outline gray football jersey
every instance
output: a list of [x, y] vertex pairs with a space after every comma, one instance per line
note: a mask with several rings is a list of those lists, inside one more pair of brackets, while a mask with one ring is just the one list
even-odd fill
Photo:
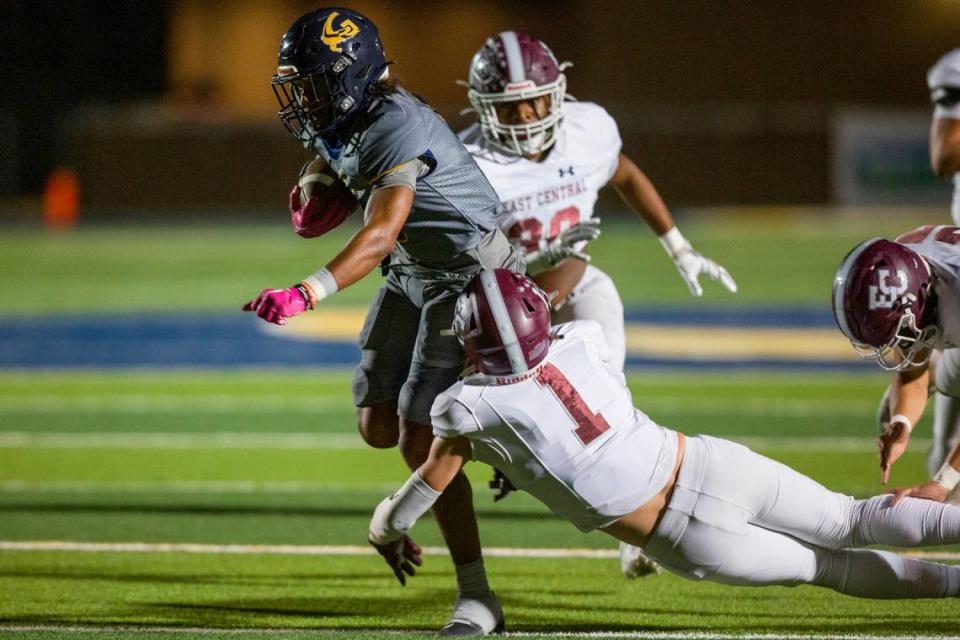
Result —
[[333, 149], [323, 140], [317, 139], [308, 147], [328, 163], [365, 206], [376, 180], [399, 165], [419, 158], [431, 170], [417, 180], [413, 206], [390, 260], [390, 268], [403, 272], [405, 266], [414, 265], [431, 270], [457, 270], [477, 265], [477, 259], [468, 252], [477, 248], [482, 238], [498, 227], [496, 219], [499, 200], [496, 193], [465, 148], [443, 119], [427, 105], [403, 89], [374, 102], [355, 131], [343, 146]]

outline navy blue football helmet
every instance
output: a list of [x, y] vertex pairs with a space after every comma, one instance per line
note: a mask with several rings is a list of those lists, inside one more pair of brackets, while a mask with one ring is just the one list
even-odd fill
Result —
[[279, 118], [295, 138], [303, 142], [310, 142], [317, 137], [336, 138], [370, 99], [372, 87], [381, 79], [387, 66], [377, 27], [368, 18], [353, 10], [331, 7], [314, 11], [299, 18], [285, 33], [280, 47], [277, 72], [272, 79], [272, 85], [280, 105]]

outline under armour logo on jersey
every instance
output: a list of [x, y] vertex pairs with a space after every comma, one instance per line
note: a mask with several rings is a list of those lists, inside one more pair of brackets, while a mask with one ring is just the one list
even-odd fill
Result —
[[568, 175], [573, 176], [574, 174], [574, 167], [570, 165], [567, 169], [559, 168], [559, 177], [562, 178]]
[[896, 270], [896, 276], [897, 282], [890, 286], [887, 281], [891, 274], [888, 269], [878, 269], [878, 284], [869, 286], [868, 298], [869, 296], [868, 305], [870, 310], [881, 308], [891, 309], [908, 288], [908, 280], [906, 272], [902, 270]]

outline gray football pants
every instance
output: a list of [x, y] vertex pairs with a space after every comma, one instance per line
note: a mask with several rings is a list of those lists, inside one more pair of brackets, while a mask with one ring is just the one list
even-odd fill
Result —
[[685, 456], [667, 511], [644, 551], [671, 572], [693, 580], [703, 579], [734, 585], [746, 586], [814, 584], [855, 596], [873, 598], [918, 598], [960, 595], [960, 567], [907, 558], [890, 552], [852, 548], [873, 544], [907, 547], [960, 543], [960, 507], [912, 498], [903, 499], [896, 507], [889, 506], [890, 495], [860, 500], [830, 491], [804, 475], [733, 442], [705, 436], [687, 438]]

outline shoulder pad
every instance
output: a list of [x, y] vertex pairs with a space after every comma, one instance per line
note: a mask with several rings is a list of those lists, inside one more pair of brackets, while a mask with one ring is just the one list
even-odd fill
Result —
[[360, 145], [359, 158], [359, 168], [361, 175], [371, 183], [395, 167], [418, 158], [428, 151], [428, 140], [427, 127], [423, 114], [415, 101], [404, 93], [385, 97], [375, 108], [370, 115], [372, 122], [364, 132]]
[[449, 390], [438, 395], [431, 409], [431, 421], [434, 435], [443, 438], [450, 438], [469, 434], [481, 430], [472, 411], [459, 397], [457, 391], [464, 388], [460, 385], [456, 385]]

